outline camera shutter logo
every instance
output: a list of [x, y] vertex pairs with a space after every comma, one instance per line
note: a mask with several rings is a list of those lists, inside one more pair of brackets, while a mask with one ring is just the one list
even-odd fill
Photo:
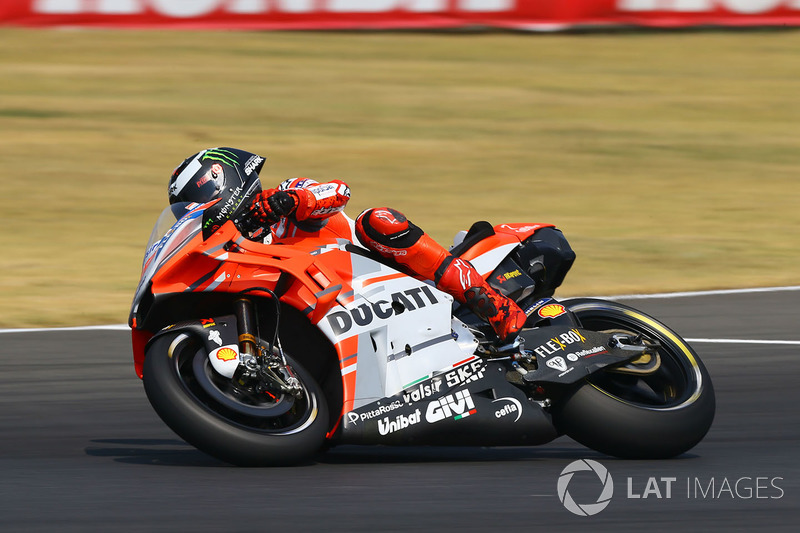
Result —
[[[607, 469], [601, 464], [595, 461], [587, 459], [581, 459], [568, 464], [561, 473], [557, 485], [557, 491], [559, 499], [568, 511], [580, 516], [591, 516], [597, 514], [607, 507], [610, 502], [613, 495], [613, 481], [611, 476]], [[575, 473], [580, 471], [593, 471], [597, 476], [602, 485], [602, 490], [595, 503], [579, 504], [573, 499], [568, 490], [568, 486]]]

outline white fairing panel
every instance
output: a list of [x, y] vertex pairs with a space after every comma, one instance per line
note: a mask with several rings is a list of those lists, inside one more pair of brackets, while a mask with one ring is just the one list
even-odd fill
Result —
[[335, 344], [357, 337], [357, 353], [342, 361], [342, 375], [356, 372], [355, 408], [379, 399], [396, 394], [420, 378], [464, 360], [474, 353], [474, 344], [464, 337], [470, 333], [462, 330], [458, 343], [451, 327], [452, 297], [423, 282], [407, 276], [371, 283], [370, 281], [399, 273], [389, 267], [373, 262], [358, 264], [360, 260], [354, 257], [353, 301], [343, 306], [335, 306], [319, 323], [320, 328]]
[[520, 244], [518, 243], [512, 243], [497, 247], [470, 260], [470, 262], [480, 274], [484, 277], [493, 272], [506, 256]]

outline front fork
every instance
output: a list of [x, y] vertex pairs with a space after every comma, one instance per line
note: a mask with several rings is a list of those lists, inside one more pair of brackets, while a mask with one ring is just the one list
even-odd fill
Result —
[[234, 302], [235, 314], [237, 319], [238, 329], [238, 342], [242, 361], [246, 363], [258, 357], [258, 343], [255, 335], [256, 331], [254, 323], [253, 306], [252, 302], [246, 298], [239, 298]]
[[233, 381], [240, 386], [249, 389], [255, 388], [275, 393], [286, 393], [298, 398], [302, 397], [303, 391], [299, 380], [288, 363], [278, 341], [276, 346], [265, 347], [259, 340], [254, 304], [248, 298], [242, 297], [233, 302], [238, 326], [238, 343], [240, 351], [240, 363], [233, 376]]

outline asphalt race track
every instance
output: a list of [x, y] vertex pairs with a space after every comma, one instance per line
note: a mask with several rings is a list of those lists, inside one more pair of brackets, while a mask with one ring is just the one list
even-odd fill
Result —
[[[243, 469], [225, 465], [191, 448], [175, 436], [154, 414], [133, 371], [127, 331], [82, 331], [8, 332], [0, 334], [0, 532], [170, 531], [543, 531], [590, 528], [594, 531], [796, 530], [800, 517], [800, 347], [800, 290], [633, 300], [625, 302], [659, 318], [691, 340], [712, 375], [717, 397], [717, 418], [707, 438], [688, 454], [669, 461], [622, 461], [593, 452], [564, 437], [541, 447], [500, 449], [338, 447], [299, 468]], [[575, 516], [561, 503], [556, 490], [560, 472], [571, 462], [585, 458], [600, 462], [612, 476], [615, 491], [607, 507], [593, 516]], [[594, 503], [601, 492], [601, 480], [591, 472], [580, 472], [569, 482], [569, 494], [580, 503]], [[708, 342], [723, 339], [762, 341], [744, 344]]]

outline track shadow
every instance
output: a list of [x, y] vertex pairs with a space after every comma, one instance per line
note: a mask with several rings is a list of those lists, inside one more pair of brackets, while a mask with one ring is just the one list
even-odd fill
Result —
[[506, 448], [433, 446], [409, 447], [368, 446], [340, 446], [316, 457], [319, 463], [335, 465], [339, 464], [404, 463], [438, 463], [461, 462], [519, 462], [561, 459], [591, 458], [595, 457], [604, 458], [608, 456], [581, 447], [571, 448], [512, 447]]
[[97, 439], [90, 441], [93, 445], [85, 447], [85, 453], [90, 456], [112, 458], [115, 462], [145, 465], [195, 467], [229, 467], [231, 466], [211, 457], [182, 441], [177, 439]]
[[[558, 446], [480, 447], [435, 446], [368, 446], [344, 445], [330, 448], [326, 453], [318, 454], [315, 462], [332, 465], [404, 463], [503, 462], [532, 462], [557, 460], [596, 459], [606, 462], [634, 462], [635, 460], [617, 458], [587, 448], [568, 439], [553, 443]], [[685, 453], [668, 461], [679, 461], [695, 459], [697, 455], [690, 453]]]
[[[407, 464], [499, 462], [526, 462], [549, 461], [556, 459], [569, 460], [589, 458], [605, 461], [627, 461], [602, 454], [581, 446], [549, 447], [506, 447], [500, 448], [474, 447], [426, 446], [407, 447], [343, 445], [321, 452], [311, 461], [296, 466], [330, 465]], [[116, 462], [131, 464], [180, 467], [237, 468], [205, 454], [178, 439], [98, 439], [90, 441], [98, 446], [85, 447], [85, 452], [88, 456], [111, 458]], [[696, 458], [694, 454], [684, 454], [671, 460], [684, 460]]]

